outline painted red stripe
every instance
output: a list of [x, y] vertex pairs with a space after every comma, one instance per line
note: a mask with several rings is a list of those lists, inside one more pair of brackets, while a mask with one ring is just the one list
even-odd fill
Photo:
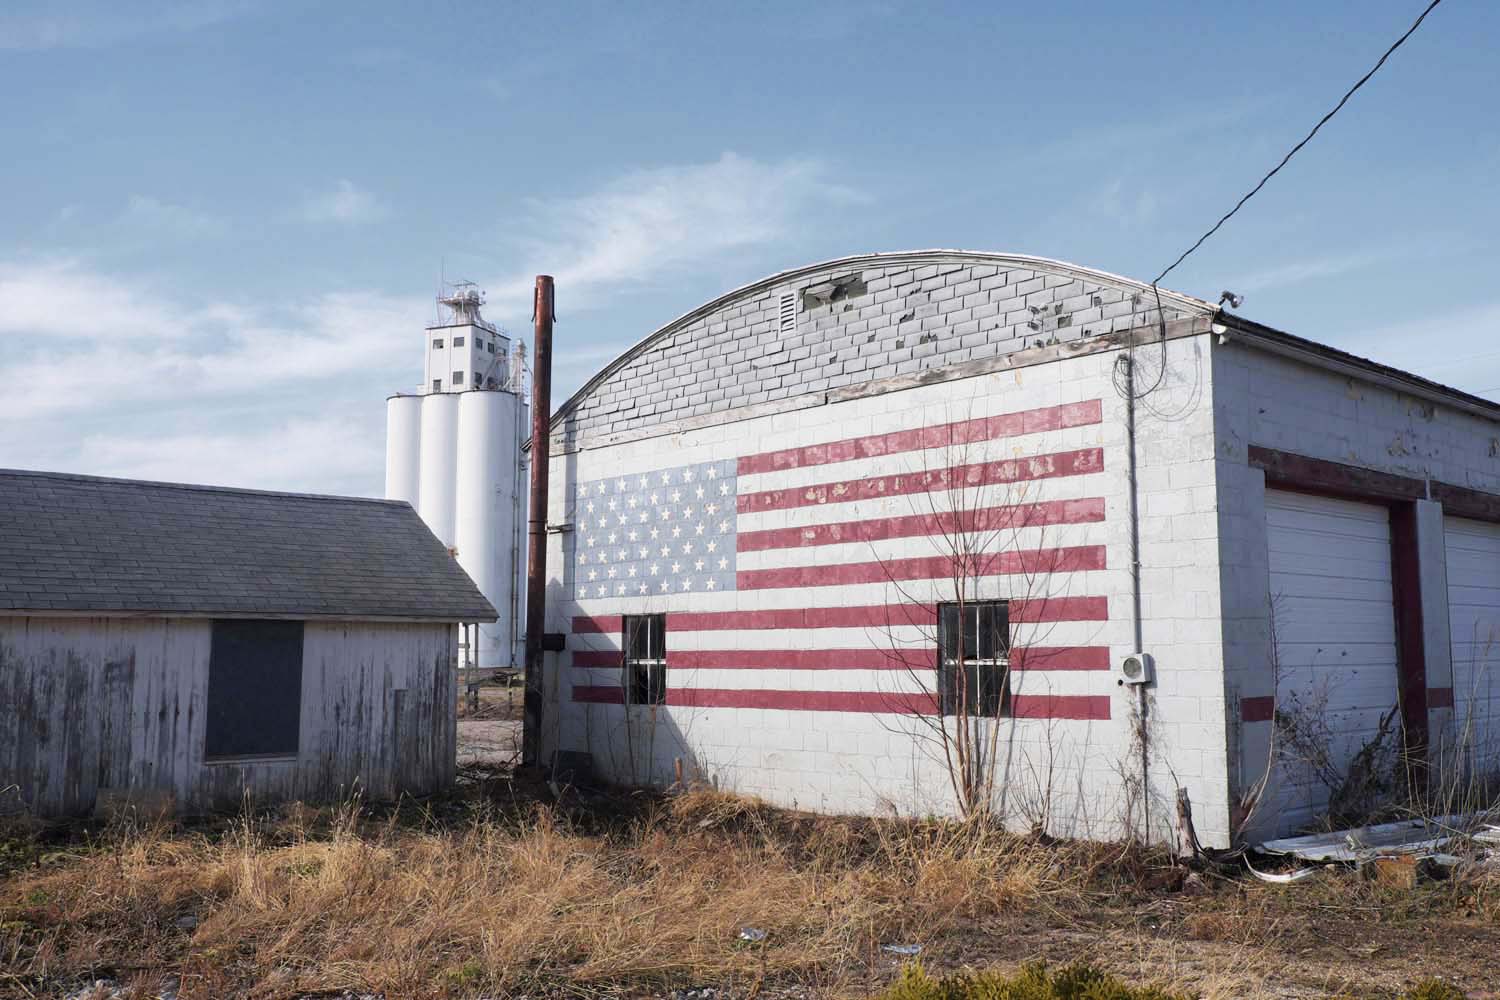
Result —
[[572, 666], [583, 668], [602, 668], [621, 667], [623, 663], [622, 652], [618, 650], [573, 650], [572, 655]]
[[[889, 604], [832, 608], [800, 608], [707, 612], [678, 612], [668, 614], [668, 628], [674, 631], [704, 631], [833, 628], [839, 627], [882, 628], [905, 625], [931, 625], [935, 623], [935, 607], [931, 605], [893, 603]], [[1107, 597], [1077, 596], [1015, 600], [1010, 603], [1011, 622], [1108, 621]], [[619, 634], [624, 626], [620, 616], [574, 616], [571, 630], [575, 634]]]
[[838, 462], [872, 458], [889, 454], [967, 444], [972, 442], [1102, 423], [1102, 405], [1100, 399], [1080, 402], [868, 436], [745, 456], [738, 459], [736, 472], [741, 476]]
[[1031, 646], [1012, 648], [1010, 655], [1011, 669], [1018, 672], [1055, 671], [1108, 671], [1111, 666], [1110, 649], [1105, 646]]
[[1242, 721], [1249, 723], [1269, 721], [1274, 717], [1275, 698], [1271, 696], [1256, 696], [1254, 697], [1242, 697], [1240, 703]]
[[621, 633], [623, 629], [623, 616], [574, 616], [572, 623], [572, 633], [577, 634], [598, 634]]
[[1017, 695], [1011, 699], [1011, 716], [1018, 718], [1072, 719], [1079, 720], [1108, 720], [1111, 715], [1111, 701], [1109, 696]]
[[[933, 670], [936, 660], [936, 648], [898, 648], [851, 648], [779, 650], [673, 650], [668, 653], [668, 668], [679, 669], [912, 670]], [[1100, 646], [1052, 647], [1015, 647], [1011, 651], [1011, 667], [1016, 672], [1109, 670], [1111, 662], [1109, 648]], [[623, 664], [620, 650], [579, 650], [573, 652], [572, 665], [579, 668], [618, 668]]]
[[1105, 519], [1105, 502], [1102, 497], [993, 507], [976, 510], [922, 514], [786, 528], [741, 532], [736, 539], [737, 550], [744, 552], [858, 542], [869, 542], [886, 539], [964, 533], [1005, 531], [1050, 525], [1101, 522]]
[[1427, 704], [1429, 709], [1438, 708], [1454, 708], [1454, 689], [1450, 688], [1427, 688]]
[[[826, 711], [871, 714], [879, 713], [933, 715], [937, 713], [936, 697], [929, 693], [848, 692], [682, 688], [668, 688], [667, 700], [668, 707], [731, 708], [751, 708], [797, 711]], [[1106, 696], [1018, 696], [1012, 699], [1012, 715], [1018, 718], [1035, 718], [1102, 720], [1110, 719], [1110, 698]], [[623, 704], [623, 690], [618, 686], [573, 686], [572, 699], [576, 703]]]
[[935, 662], [935, 650], [863, 648], [807, 650], [668, 650], [668, 668], [701, 669], [780, 669], [817, 670], [834, 669], [904, 670], [915, 668], [932, 669]]
[[995, 575], [1057, 573], [1104, 569], [1105, 565], [1105, 546], [1077, 546], [1025, 551], [1009, 551], [964, 558], [947, 555], [828, 565], [794, 566], [737, 571], [737, 589], [744, 591], [765, 589], [852, 585], [864, 583], [927, 579], [968, 579]]
[[736, 509], [742, 514], [938, 491], [1087, 474], [1102, 471], [1104, 467], [1103, 449], [1086, 448], [1031, 457], [953, 466], [949, 468], [837, 481], [798, 487], [739, 494]]

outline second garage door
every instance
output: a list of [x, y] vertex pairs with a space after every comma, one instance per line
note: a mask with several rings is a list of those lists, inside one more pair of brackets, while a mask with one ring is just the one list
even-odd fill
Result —
[[1450, 517], [1444, 521], [1453, 678], [1454, 712], [1454, 737], [1480, 774], [1492, 770], [1500, 760], [1500, 674], [1500, 526]]
[[1382, 718], [1398, 703], [1397, 644], [1392, 585], [1389, 513], [1383, 506], [1270, 490], [1266, 499], [1272, 621], [1277, 659], [1278, 764], [1276, 783], [1279, 833], [1290, 832], [1314, 822], [1326, 812], [1333, 780], [1378, 733]]

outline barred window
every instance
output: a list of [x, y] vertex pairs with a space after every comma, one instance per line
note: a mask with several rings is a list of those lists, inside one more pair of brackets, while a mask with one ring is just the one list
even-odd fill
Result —
[[941, 707], [944, 716], [1004, 717], [1011, 715], [1008, 603], [1002, 600], [939, 604], [939, 653], [938, 676]]
[[665, 642], [666, 626], [664, 614], [628, 615], [623, 617], [624, 683], [626, 704], [658, 705], [666, 703], [666, 657]]

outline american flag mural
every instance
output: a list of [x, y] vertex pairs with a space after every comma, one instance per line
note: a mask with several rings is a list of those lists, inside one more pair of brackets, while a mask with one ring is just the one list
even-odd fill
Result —
[[[578, 481], [566, 493], [574, 524], [568, 579], [578, 613], [571, 618], [573, 702], [620, 704], [623, 614], [667, 613], [667, 705], [820, 711], [934, 713], [934, 693], [870, 680], [878, 674], [936, 668], [936, 649], [930, 641], [945, 580], [952, 580], [954, 555], [941, 541], [959, 527], [1018, 523], [1042, 529], [1102, 523], [1104, 452], [1097, 444], [1069, 448], [1054, 435], [1101, 424], [1102, 402], [1090, 400], [690, 463], [619, 469], [619, 475]], [[1043, 589], [1009, 601], [1011, 626], [1106, 622], [1108, 598], [1068, 584], [1106, 566], [1105, 546], [1039, 531], [1014, 535], [1038, 543], [1010, 546], [979, 563], [978, 575], [1051, 580]], [[1064, 674], [1110, 669], [1108, 646], [1081, 642], [1011, 647], [1011, 671]], [[1074, 683], [1062, 693], [1018, 694], [1010, 705], [1014, 717], [1108, 719], [1110, 696]], [[977, 507], [955, 512], [926, 499], [955, 487], [974, 488]], [[930, 639], [898, 648], [882, 638], [898, 632]], [[1087, 627], [1066, 633], [1087, 639]]]

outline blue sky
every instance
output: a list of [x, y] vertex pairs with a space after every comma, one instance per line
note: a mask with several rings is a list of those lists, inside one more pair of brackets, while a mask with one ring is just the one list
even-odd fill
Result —
[[[266, 0], [9, 3], [0, 10], [0, 424], [0, 466], [375, 495], [382, 487], [384, 396], [420, 380], [422, 332], [440, 274], [475, 280], [490, 293], [489, 318], [524, 332], [532, 274], [558, 277], [557, 400], [646, 332], [724, 291], [780, 269], [859, 251], [957, 247], [1049, 255], [1149, 281], [1250, 187], [1417, 15], [1416, 0], [1350, 3], [700, 4], [279, 3]], [[1300, 156], [1165, 284], [1213, 300], [1223, 288], [1247, 295], [1241, 314], [1472, 390], [1500, 395], [1500, 197], [1500, 82], [1493, 58], [1500, 4], [1448, 0]]]

